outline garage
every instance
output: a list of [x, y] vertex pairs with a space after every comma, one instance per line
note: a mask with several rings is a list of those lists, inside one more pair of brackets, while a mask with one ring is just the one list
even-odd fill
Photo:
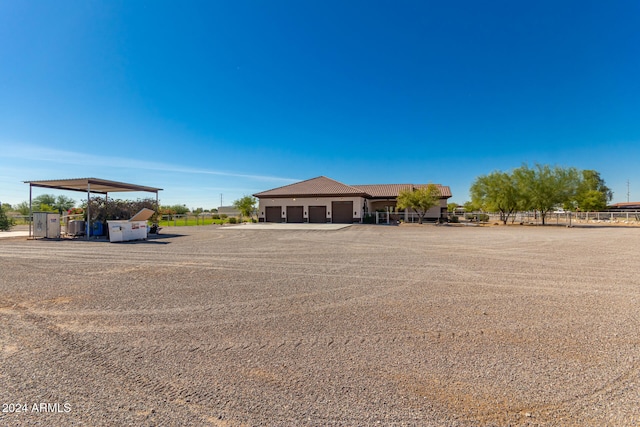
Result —
[[282, 222], [281, 215], [281, 207], [279, 206], [270, 206], [265, 208], [265, 221], [268, 222], [278, 223]]
[[[396, 206], [398, 197], [401, 191], [408, 189], [412, 191], [418, 188], [424, 187], [428, 184], [379, 184], [350, 186], [324, 176], [314, 178], [275, 188], [252, 195], [259, 199], [259, 222], [284, 222], [295, 223], [309, 223], [320, 224], [330, 222], [338, 224], [351, 224], [365, 221], [367, 213], [375, 213], [376, 209]], [[438, 206], [442, 210], [441, 217], [446, 216], [447, 198], [451, 198], [451, 191], [449, 187], [437, 185], [440, 194]], [[409, 221], [409, 212], [405, 212], [405, 221]], [[434, 208], [433, 216], [438, 216], [437, 208]]]
[[303, 211], [303, 206], [287, 206], [286, 209], [287, 222], [290, 223], [302, 223], [304, 222]]
[[309, 206], [309, 222], [312, 223], [326, 223], [326, 206]]
[[353, 223], [353, 201], [332, 201], [332, 213], [333, 223]]

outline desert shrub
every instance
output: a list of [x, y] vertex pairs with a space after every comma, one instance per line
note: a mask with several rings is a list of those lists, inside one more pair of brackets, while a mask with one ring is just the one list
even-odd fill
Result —
[[232, 224], [236, 224], [237, 222], [237, 218], [235, 217], [230, 217], [228, 220], [229, 223]]
[[454, 223], [458, 223], [459, 221], [459, 217], [454, 215], [453, 215], [449, 218], [449, 222]]
[[212, 217], [212, 219], [220, 219], [220, 215], [216, 214], [213, 214]]
[[14, 219], [10, 217], [7, 216], [6, 212], [4, 212], [0, 207], [0, 231], [8, 231], [13, 227], [14, 223]]
[[469, 213], [465, 214], [465, 219], [471, 221], [489, 222], [489, 216], [488, 214], [480, 213], [481, 214], [475, 213]]

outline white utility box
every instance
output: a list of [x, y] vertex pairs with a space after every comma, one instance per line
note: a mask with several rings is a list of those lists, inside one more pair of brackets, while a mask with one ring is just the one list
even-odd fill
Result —
[[49, 238], [59, 238], [61, 229], [60, 224], [60, 214], [47, 212], [33, 212], [33, 237], [36, 238], [40, 237]]
[[115, 220], [107, 221], [108, 225], [109, 237], [110, 242], [119, 242], [137, 240], [145, 240], [147, 237], [147, 222], [155, 212], [147, 208], [143, 208], [143, 209], [127, 221]]

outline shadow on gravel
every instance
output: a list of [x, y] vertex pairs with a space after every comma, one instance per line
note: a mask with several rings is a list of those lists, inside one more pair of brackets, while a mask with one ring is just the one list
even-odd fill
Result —
[[117, 243], [130, 244], [168, 244], [172, 242], [166, 240], [183, 237], [186, 235], [178, 234], [155, 234], [153, 235], [148, 235], [146, 240], [140, 240], [120, 242]]
[[184, 237], [184, 235], [174, 234], [164, 234], [166, 235], [154, 236], [148, 236], [147, 240], [135, 240], [119, 242], [112, 242], [118, 244], [162, 244], [162, 245], [171, 243], [171, 241], [166, 241], [169, 239]]

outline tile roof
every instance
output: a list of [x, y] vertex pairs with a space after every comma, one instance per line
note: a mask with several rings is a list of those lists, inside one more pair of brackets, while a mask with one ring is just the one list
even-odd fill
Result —
[[397, 197], [400, 191], [405, 189], [412, 188], [412, 184], [375, 184], [373, 185], [354, 185], [354, 187], [360, 189], [375, 198], [393, 198]]
[[[448, 198], [452, 197], [452, 194], [449, 186], [445, 186], [438, 184], [434, 184], [439, 188], [440, 192], [440, 197], [444, 198]], [[417, 184], [413, 186], [416, 188], [425, 187], [429, 184]]]
[[339, 196], [368, 196], [363, 190], [350, 186], [344, 184], [324, 176], [314, 178], [254, 194], [254, 196], [259, 198], [278, 197], [285, 197], [304, 196], [308, 197]]
[[[370, 198], [396, 198], [401, 190], [409, 188], [419, 188], [429, 184], [391, 184], [357, 185], [349, 186], [324, 176], [318, 177], [255, 194], [253, 195], [258, 198], [279, 197], [321, 197], [344, 196], [360, 196]], [[436, 184], [440, 191], [441, 197], [446, 198], [452, 197], [450, 187]]]
[[[397, 197], [400, 191], [407, 189], [424, 187], [429, 184], [378, 184], [376, 185], [354, 185], [354, 187], [361, 189], [374, 198], [393, 198]], [[447, 186], [443, 186], [439, 184], [435, 184], [440, 191], [440, 197], [452, 197], [450, 188]]]

